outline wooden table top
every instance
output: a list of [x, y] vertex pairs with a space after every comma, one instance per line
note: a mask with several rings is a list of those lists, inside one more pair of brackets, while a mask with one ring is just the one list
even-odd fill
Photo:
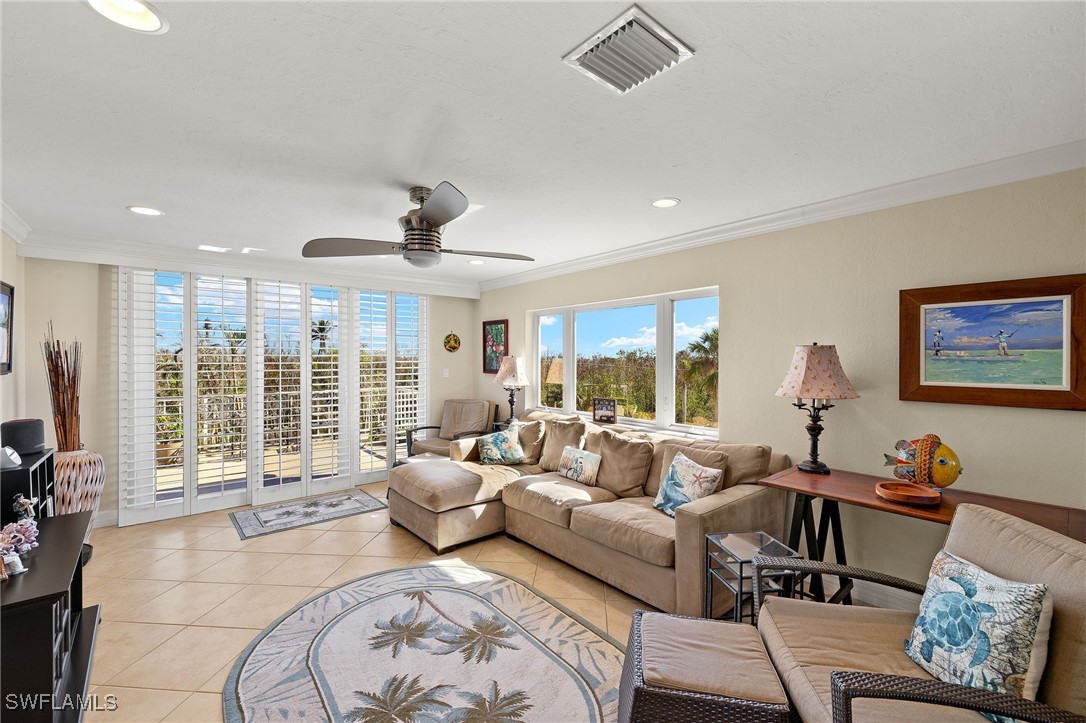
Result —
[[1086, 510], [1066, 507], [954, 489], [943, 489], [939, 506], [915, 506], [885, 500], [875, 492], [875, 483], [883, 481], [897, 481], [892, 478], [882, 477], [835, 469], [828, 475], [808, 474], [794, 467], [758, 481], [762, 485], [891, 513], [944, 524], [950, 524], [956, 505], [964, 503], [977, 504], [1008, 513], [1086, 543]]

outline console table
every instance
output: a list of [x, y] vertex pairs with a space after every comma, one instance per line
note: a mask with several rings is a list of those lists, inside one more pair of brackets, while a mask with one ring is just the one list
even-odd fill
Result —
[[84, 539], [92, 516], [91, 511], [38, 519], [39, 546], [23, 556], [29, 571], [0, 582], [0, 638], [4, 642], [0, 651], [0, 701], [8, 701], [12, 695], [35, 701], [18, 709], [3, 709], [3, 720], [44, 722], [79, 721], [83, 716], [78, 706], [63, 706], [65, 696], [86, 698], [90, 667], [100, 613], [99, 606], [83, 607], [81, 558]]
[[[1086, 510], [1059, 506], [955, 489], [943, 489], [939, 506], [922, 507], [892, 502], [884, 499], [875, 492], [875, 484], [888, 478], [834, 469], [827, 475], [812, 475], [793, 467], [759, 481], [761, 485], [782, 489], [796, 493], [787, 546], [799, 550], [801, 534], [804, 539], [808, 559], [823, 561], [828, 542], [832, 541], [836, 563], [846, 564], [839, 502], [948, 525], [958, 504], [967, 503], [981, 505], [1008, 513], [1081, 541], [1086, 541]], [[840, 590], [831, 598], [833, 602], [851, 602], [852, 581], [842, 578]], [[819, 600], [825, 600], [821, 576], [812, 576], [811, 593]], [[816, 527], [813, 505], [815, 497], [823, 500], [822, 511]]]

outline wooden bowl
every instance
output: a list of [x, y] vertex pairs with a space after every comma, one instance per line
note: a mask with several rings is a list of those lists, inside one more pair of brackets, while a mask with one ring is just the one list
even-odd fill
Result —
[[932, 506], [940, 504], [941, 500], [941, 493], [929, 487], [909, 482], [885, 481], [875, 484], [875, 491], [881, 497], [890, 501], [913, 505]]

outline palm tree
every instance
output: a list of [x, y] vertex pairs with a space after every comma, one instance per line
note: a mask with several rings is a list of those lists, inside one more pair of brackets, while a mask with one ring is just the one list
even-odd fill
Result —
[[465, 664], [474, 658], [475, 662], [491, 662], [500, 648], [516, 650], [517, 647], [503, 640], [512, 637], [512, 633], [506, 624], [502, 622], [498, 616], [486, 616], [477, 612], [471, 612], [471, 628], [458, 625], [458, 631], [449, 627], [436, 639], [448, 647], [438, 654], [446, 654], [461, 651]]
[[419, 620], [419, 611], [408, 611], [395, 616], [389, 621], [376, 621], [375, 626], [380, 632], [370, 638], [370, 648], [376, 650], [390, 647], [394, 659], [403, 646], [418, 649], [424, 649], [422, 642], [433, 635], [433, 627], [436, 619], [432, 617], [424, 620]]
[[319, 319], [311, 321], [311, 340], [318, 342], [318, 353], [323, 353], [333, 330], [333, 322], [329, 319]]
[[715, 402], [717, 395], [719, 362], [718, 364], [719, 327], [715, 327], [710, 330], [703, 332], [699, 338], [689, 344], [686, 350], [689, 356], [688, 367], [709, 389]]
[[454, 688], [450, 685], [439, 685], [427, 689], [420, 684], [421, 674], [408, 681], [406, 674], [401, 676], [394, 676], [386, 680], [379, 693], [355, 691], [355, 695], [366, 704], [354, 708], [347, 713], [347, 720], [362, 723], [404, 723], [414, 720], [422, 714], [436, 715], [452, 707], [439, 698]]
[[480, 694], [463, 692], [458, 695], [468, 703], [467, 707], [455, 708], [446, 717], [446, 721], [458, 723], [514, 723], [523, 719], [525, 713], [534, 706], [526, 701], [530, 698], [523, 690], [515, 690], [508, 694], [503, 695], [496, 681], [491, 680], [492, 684], [488, 694]]

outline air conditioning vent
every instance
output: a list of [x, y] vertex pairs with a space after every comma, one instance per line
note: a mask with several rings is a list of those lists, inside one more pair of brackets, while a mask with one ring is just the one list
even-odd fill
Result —
[[672, 34], [634, 5], [629, 10], [563, 58], [563, 62], [622, 95], [692, 56], [693, 52]]

